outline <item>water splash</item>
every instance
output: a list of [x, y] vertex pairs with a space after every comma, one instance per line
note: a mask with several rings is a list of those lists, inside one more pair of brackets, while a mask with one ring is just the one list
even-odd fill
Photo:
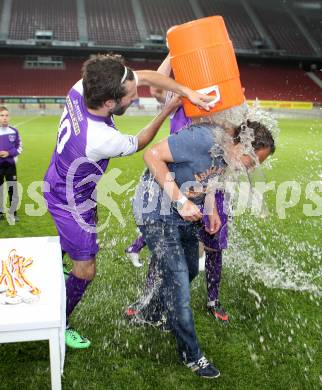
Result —
[[[246, 275], [254, 281], [261, 282], [268, 288], [281, 289], [305, 292], [310, 293], [315, 296], [322, 296], [322, 287], [317, 286], [316, 281], [322, 279], [322, 267], [318, 270], [314, 269], [310, 272], [306, 272], [301, 269], [301, 265], [294, 261], [294, 254], [292, 257], [292, 250], [297, 253], [310, 247], [313, 259], [318, 263], [318, 259], [322, 258], [322, 250], [318, 245], [314, 245], [303, 242], [296, 242], [296, 249], [292, 238], [288, 235], [284, 235], [279, 232], [275, 232], [288, 250], [283, 254], [280, 249], [278, 257], [273, 251], [265, 250], [265, 261], [259, 262], [256, 258], [255, 250], [251, 241], [241, 232], [235, 226], [231, 226], [230, 243], [230, 247], [225, 255], [224, 263], [233, 273]], [[234, 256], [238, 252], [238, 259]], [[259, 242], [258, 245], [265, 245]]]
[[278, 143], [279, 136], [280, 132], [280, 129], [277, 121], [270, 112], [264, 110], [260, 108], [259, 101], [256, 99], [252, 107], [249, 106], [248, 109], [247, 115], [246, 115], [248, 120], [253, 121], [259, 122], [265, 126], [271, 133], [275, 142], [275, 144]]

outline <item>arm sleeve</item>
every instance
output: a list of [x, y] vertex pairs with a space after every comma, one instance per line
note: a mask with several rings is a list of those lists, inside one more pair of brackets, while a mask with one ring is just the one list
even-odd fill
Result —
[[103, 147], [104, 153], [106, 153], [108, 157], [118, 157], [130, 155], [136, 152], [138, 148], [138, 140], [136, 136], [129, 135], [125, 135], [115, 130], [115, 133], [111, 139], [107, 141]]
[[192, 161], [192, 159], [196, 154], [204, 153], [208, 152], [209, 148], [209, 144], [206, 140], [203, 132], [199, 130], [199, 128], [193, 126], [182, 130], [179, 133], [170, 135], [168, 139], [169, 148], [175, 163], [179, 163]]
[[87, 149], [86, 153], [88, 157], [95, 161], [98, 161], [102, 159], [106, 159], [114, 157], [118, 157], [130, 155], [136, 152], [138, 148], [138, 141], [136, 136], [129, 135], [125, 135], [116, 130], [111, 128], [111, 129], [108, 133], [104, 135], [104, 138], [98, 139], [96, 138], [94, 145], [87, 145]]
[[20, 154], [21, 154], [22, 150], [22, 144], [21, 139], [17, 130], [16, 134], [16, 138], [15, 145], [11, 147], [8, 151], [8, 152], [11, 157], [15, 157]]

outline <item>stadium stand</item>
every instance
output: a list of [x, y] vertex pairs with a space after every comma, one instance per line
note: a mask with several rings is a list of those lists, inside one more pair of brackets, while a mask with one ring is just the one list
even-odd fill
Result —
[[290, 66], [285, 66], [269, 64], [265, 65], [258, 65], [242, 64], [239, 66], [240, 70], [242, 84], [246, 89], [246, 98], [251, 99], [259, 98], [265, 100], [307, 101], [311, 102], [320, 103], [322, 102], [322, 89], [317, 86], [306, 74], [304, 71]]
[[165, 36], [167, 30], [172, 26], [177, 24], [181, 24], [195, 19], [196, 18], [192, 9], [189, 2], [185, 0], [161, 0], [157, 1], [145, 0], [140, 0], [147, 27], [148, 34], [153, 35], [160, 35]]
[[[77, 59], [64, 59], [65, 69], [23, 69], [24, 58], [19, 58], [1, 59], [0, 64], [0, 71], [2, 76], [1, 91], [1, 96], [65, 96], [69, 89], [76, 81], [80, 79], [81, 71], [83, 60]], [[126, 64], [134, 69], [149, 69], [156, 70], [160, 63], [146, 62], [137, 62], [131, 61]], [[143, 97], [150, 97], [149, 87], [139, 87], [139, 95]]]
[[283, 3], [275, 0], [274, 3], [255, 0], [249, 0], [254, 10], [270, 34], [276, 45], [276, 48], [281, 51], [281, 53], [296, 55], [305, 55], [309, 56], [314, 54], [313, 50], [306, 39], [302, 34], [295, 23], [287, 12]]
[[312, 72], [322, 81], [322, 69], [318, 71], [317, 71]]
[[[309, 101], [318, 103], [322, 103], [322, 90], [308, 77], [304, 71], [290, 66], [286, 66], [270, 64], [253, 64], [241, 63], [239, 65], [241, 76], [242, 84], [246, 89], [246, 97], [249, 99], [278, 100], [301, 101]], [[80, 72], [83, 60], [79, 59], [64, 59], [65, 69], [47, 70], [49, 69], [23, 69], [23, 58], [13, 58], [5, 60], [1, 60], [0, 71], [2, 75], [1, 96], [65, 96], [68, 90], [80, 77]], [[159, 65], [159, 62], [143, 61], [128, 61], [126, 64], [134, 69], [149, 69], [156, 70]], [[139, 95], [143, 97], [150, 97], [149, 88], [145, 87], [139, 87]], [[316, 72], [317, 76], [321, 77], [321, 72]]]
[[72, 59], [65, 61], [65, 70], [33, 69], [23, 69], [24, 58], [12, 58], [5, 60], [1, 60], [0, 72], [2, 76], [1, 85], [1, 95], [6, 96], [65, 96], [69, 88], [81, 77], [80, 75], [81, 61]]
[[294, 11], [316, 41], [319, 42], [320, 46], [322, 45], [322, 9], [313, 9], [299, 8], [293, 7]]
[[[224, 16], [231, 38], [236, 49], [251, 52], [257, 49], [272, 50], [276, 47], [275, 56], [319, 56], [319, 50], [308, 42], [311, 36], [316, 42], [315, 46], [321, 46], [322, 36], [320, 9], [315, 9], [307, 3], [291, 0], [287, 2], [280, 0], [263, 1], [257, 0], [194, 0], [190, 1], [182, 0], [83, 0], [79, 2], [75, 0], [12, 0], [12, 5], [8, 39], [16, 41], [29, 41], [34, 39], [37, 30], [52, 31], [54, 40], [59, 43], [68, 41], [80, 45], [80, 35], [82, 35], [82, 45], [94, 45], [122, 47], [134, 47], [146, 44], [145, 35], [154, 43], [151, 36], [157, 37], [161, 36], [159, 43], [164, 43], [162, 39], [169, 27], [196, 19], [196, 13], [199, 17], [217, 14]], [[138, 7], [143, 19], [141, 21], [144, 26], [137, 26]], [[299, 21], [305, 27], [309, 34], [299, 28]], [[85, 4], [84, 14], [80, 16], [81, 4]], [[87, 31], [78, 31], [79, 26], [87, 26]], [[3, 7], [3, 0], [0, 0], [0, 14]]]
[[[106, 1], [94, 0], [86, 0], [85, 5], [86, 9], [88, 36], [89, 40], [97, 44], [102, 44], [122, 46], [130, 46], [141, 41], [131, 4], [128, 0], [110, 0]], [[111, 8], [113, 10], [113, 14], [111, 18]]]
[[76, 41], [80, 38], [78, 36], [77, 17], [76, 0], [71, 0], [67, 1], [63, 0], [27, 0], [12, 0], [12, 11], [9, 32], [9, 39], [22, 40], [34, 39], [36, 30], [49, 30], [53, 32], [53, 39], [64, 41]]
[[[195, 19], [197, 10], [205, 16], [217, 14], [224, 17], [231, 38], [236, 49], [257, 55], [255, 42], [260, 42], [263, 37], [263, 25], [269, 35], [277, 50], [272, 56], [292, 57], [297, 59], [290, 65], [271, 63], [270, 58], [256, 62], [254, 55], [249, 61], [240, 58], [240, 70], [242, 83], [246, 90], [246, 96], [250, 99], [305, 101], [322, 103], [322, 90], [318, 85], [322, 77], [322, 72], [318, 70], [321, 59], [303, 67], [313, 70], [310, 78], [299, 66], [301, 60], [317, 54], [318, 50], [308, 43], [309, 33], [321, 46], [322, 36], [320, 11], [298, 1], [289, 0], [287, 4], [281, 0], [272, 0], [268, 2], [257, 0], [194, 0], [198, 7], [192, 7], [192, 1], [182, 0], [82, 0], [85, 7], [86, 22], [89, 45], [113, 46], [113, 50], [123, 49], [126, 54], [128, 48], [142, 45], [140, 31], [136, 22], [137, 8], [140, 8], [145, 24], [147, 36], [160, 35], [164, 37], [169, 27]], [[79, 41], [78, 25], [81, 19], [78, 7], [80, 3], [78, 0], [12, 0], [11, 14], [8, 39], [19, 41], [34, 40], [36, 30], [52, 31], [54, 40], [75, 42], [75, 47]], [[63, 69], [27, 69], [23, 66], [25, 57], [0, 57], [0, 70], [2, 77], [1, 96], [65, 96], [67, 91], [80, 77], [80, 70], [83, 61], [88, 52], [80, 52], [80, 58], [64, 58]], [[129, 61], [128, 65], [135, 69], [157, 69], [160, 62], [142, 60], [140, 61]], [[140, 96], [146, 97], [150, 96], [149, 89], [142, 86], [139, 90]], [[0, 0], [0, 16], [3, 9], [4, 0]], [[149, 50], [141, 57], [149, 58]], [[299, 19], [305, 28], [299, 28]], [[293, 12], [292, 17], [286, 6]]]
[[240, 49], [254, 49], [254, 42], [261, 41], [261, 37], [254, 24], [240, 1], [232, 0], [199, 0], [199, 3], [205, 16], [220, 15], [224, 17], [227, 28], [231, 39], [235, 48]]

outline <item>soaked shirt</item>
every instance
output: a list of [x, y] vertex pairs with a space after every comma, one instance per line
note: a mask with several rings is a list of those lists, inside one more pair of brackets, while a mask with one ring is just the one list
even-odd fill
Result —
[[[168, 138], [168, 143], [174, 162], [168, 164], [169, 171], [183, 194], [196, 204], [201, 205], [203, 204], [209, 179], [222, 174], [226, 164], [222, 156], [218, 155], [215, 159], [211, 155], [210, 150], [216, 143], [215, 134], [212, 127], [207, 125], [193, 125], [180, 131], [179, 133], [173, 134]], [[142, 177], [136, 191], [133, 206], [136, 221], [138, 225], [151, 223], [162, 220], [168, 223], [183, 224], [187, 224], [172, 206], [170, 199], [166, 193], [162, 190], [149, 171], [147, 170]]]
[[51, 159], [47, 172], [45, 176], [45, 181], [50, 184], [50, 192], [59, 200], [66, 203], [67, 199], [71, 197], [79, 204], [89, 199], [95, 200], [94, 192], [96, 188], [97, 183], [107, 168], [110, 158], [124, 156], [132, 154], [137, 151], [138, 145], [138, 141], [136, 136], [122, 134], [116, 128], [114, 122], [113, 117], [102, 117], [91, 114], [87, 109], [84, 101], [82, 79], [72, 87], [67, 96], [66, 102], [60, 122], [56, 147]]

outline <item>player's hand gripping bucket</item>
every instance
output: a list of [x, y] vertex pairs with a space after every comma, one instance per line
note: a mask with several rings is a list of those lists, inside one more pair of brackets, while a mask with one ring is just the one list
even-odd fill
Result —
[[233, 47], [228, 35], [222, 16], [213, 16], [200, 19], [173, 27], [167, 32], [167, 38], [170, 51], [172, 69], [176, 80], [180, 83], [189, 87], [194, 90], [198, 90], [203, 93], [214, 95], [214, 107], [208, 112], [199, 108], [191, 103], [187, 99], [183, 99], [183, 104], [186, 115], [190, 117], [195, 117], [209, 115], [243, 103], [245, 99], [241, 86], [238, 67]]

